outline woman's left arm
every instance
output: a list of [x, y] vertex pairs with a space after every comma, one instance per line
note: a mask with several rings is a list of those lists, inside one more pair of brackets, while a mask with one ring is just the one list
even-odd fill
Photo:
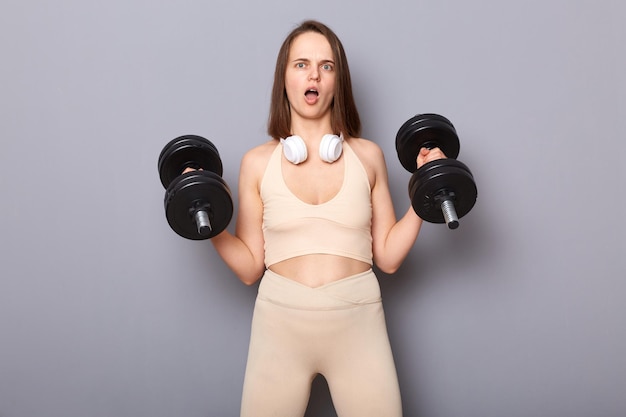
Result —
[[[401, 219], [397, 221], [389, 187], [386, 163], [381, 149], [376, 144], [369, 142], [373, 146], [368, 146], [367, 156], [369, 169], [373, 174], [371, 195], [372, 203], [372, 233], [374, 262], [383, 272], [391, 274], [396, 272], [408, 254], [416, 240], [423, 222], [417, 215], [410, 204], [408, 209]], [[446, 157], [438, 148], [431, 150], [424, 150], [418, 157], [418, 167], [431, 160]]]

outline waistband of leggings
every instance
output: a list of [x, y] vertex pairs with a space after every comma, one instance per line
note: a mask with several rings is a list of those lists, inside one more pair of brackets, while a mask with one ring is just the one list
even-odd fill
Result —
[[381, 294], [378, 280], [374, 272], [370, 270], [341, 279], [319, 287], [311, 288], [267, 269], [260, 283], [257, 299], [285, 307], [298, 309], [317, 310], [327, 310], [352, 308], [364, 305], [381, 303]]

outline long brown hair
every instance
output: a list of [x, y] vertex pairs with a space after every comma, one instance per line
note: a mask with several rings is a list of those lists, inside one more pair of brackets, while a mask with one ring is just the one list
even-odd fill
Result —
[[285, 138], [292, 134], [291, 129], [291, 122], [290, 107], [285, 89], [285, 75], [291, 44], [297, 36], [307, 32], [315, 32], [323, 35], [330, 44], [335, 62], [335, 70], [337, 75], [334, 99], [331, 105], [331, 126], [335, 134], [343, 133], [347, 137], [359, 137], [361, 132], [361, 123], [357, 108], [353, 97], [351, 79], [347, 60], [342, 43], [333, 31], [322, 23], [312, 20], [307, 20], [294, 29], [285, 39], [278, 53], [275, 70], [268, 124], [268, 134], [275, 139]]

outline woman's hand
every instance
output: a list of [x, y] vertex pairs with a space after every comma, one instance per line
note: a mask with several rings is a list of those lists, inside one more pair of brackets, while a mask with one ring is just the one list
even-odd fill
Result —
[[418, 169], [425, 164], [432, 161], [439, 159], [443, 159], [447, 158], [446, 156], [440, 148], [434, 148], [430, 149], [426, 148], [421, 148], [418, 154], [417, 159], [417, 167]]
[[183, 172], [182, 173], [182, 174], [186, 174], [186, 173], [198, 170], [202, 171], [203, 169], [201, 168], [197, 169], [190, 167], [186, 167], [188, 168], [185, 168]]

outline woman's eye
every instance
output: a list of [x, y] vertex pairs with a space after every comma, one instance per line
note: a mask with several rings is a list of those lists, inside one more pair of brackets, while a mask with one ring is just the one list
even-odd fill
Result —
[[301, 62], [300, 63], [296, 63], [296, 68], [305, 68], [305, 64]]
[[332, 65], [328, 64], [324, 64], [322, 67], [323, 70], [330, 71], [333, 69]]

